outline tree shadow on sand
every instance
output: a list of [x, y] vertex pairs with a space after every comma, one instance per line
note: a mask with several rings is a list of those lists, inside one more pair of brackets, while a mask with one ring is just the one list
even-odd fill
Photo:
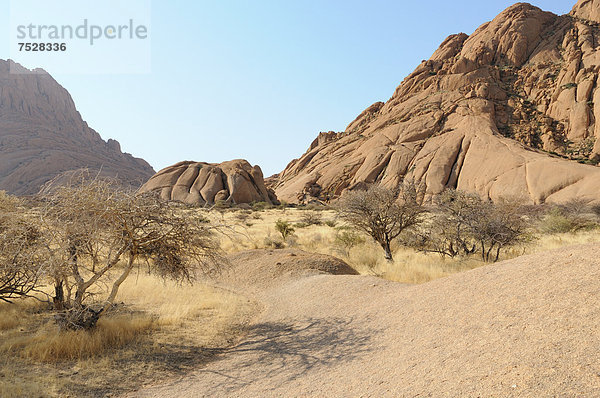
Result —
[[318, 319], [311, 318], [286, 322], [268, 322], [250, 326], [246, 338], [239, 344], [223, 351], [227, 356], [215, 366], [200, 370], [198, 377], [202, 379], [207, 372], [222, 376], [211, 387], [231, 392], [262, 379], [268, 378], [273, 387], [290, 381], [314, 368], [324, 368], [351, 361], [371, 351], [370, 342], [372, 337], [378, 331], [353, 328], [352, 319], [336, 318]]
[[[152, 374], [152, 384], [156, 386], [176, 379], [196, 379], [210, 391], [235, 396], [235, 391], [262, 379], [268, 379], [272, 387], [286, 383], [314, 368], [323, 368], [351, 361], [371, 351], [370, 342], [373, 335], [378, 331], [374, 329], [356, 328], [351, 318], [328, 318], [324, 319], [309, 318], [282, 322], [268, 322], [251, 325], [242, 331], [244, 338], [238, 343], [228, 348], [199, 346], [193, 342], [183, 341], [164, 343], [157, 350], [150, 340], [138, 345], [133, 358], [129, 356], [114, 360], [115, 369], [131, 369], [129, 361], [144, 362], [148, 367], [137, 374], [131, 374], [130, 370], [112, 375], [114, 379], [99, 385], [92, 385], [83, 378], [73, 377], [68, 390], [78, 396], [103, 397], [108, 395], [115, 396], [135, 390]], [[210, 373], [219, 377], [208, 377]]]

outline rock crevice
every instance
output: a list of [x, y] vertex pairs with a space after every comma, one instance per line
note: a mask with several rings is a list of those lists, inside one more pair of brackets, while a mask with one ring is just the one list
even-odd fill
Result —
[[[289, 165], [273, 182], [278, 197], [289, 202], [329, 201], [351, 189], [375, 183], [394, 188], [404, 179], [413, 180], [425, 189], [428, 200], [447, 188], [467, 190], [495, 200], [503, 196], [521, 196], [533, 203], [570, 200], [573, 196], [600, 203], [600, 168], [595, 166], [600, 160], [600, 103], [598, 84], [600, 69], [600, 0], [581, 0], [569, 15], [559, 16], [524, 3], [515, 4], [468, 36], [463, 33], [449, 36], [428, 60], [421, 63], [397, 88], [387, 102], [374, 104], [361, 113], [343, 132], [320, 135], [307, 153]], [[320, 189], [307, 191], [303, 185], [308, 181]]]
[[262, 172], [259, 166], [251, 166], [246, 160], [233, 160], [217, 164], [188, 161], [180, 162], [161, 170], [148, 180], [140, 189], [139, 193], [152, 192], [159, 192], [162, 199], [168, 201], [176, 201], [197, 206], [211, 206], [219, 202], [235, 204], [258, 202], [265, 202], [271, 204], [278, 204], [277, 198], [272, 190], [266, 188]]

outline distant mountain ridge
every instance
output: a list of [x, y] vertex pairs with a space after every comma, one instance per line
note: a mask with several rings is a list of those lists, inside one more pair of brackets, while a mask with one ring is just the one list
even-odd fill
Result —
[[569, 15], [558, 16], [525, 3], [518, 3], [505, 10], [492, 21], [483, 24], [470, 36], [463, 33], [449, 36], [428, 60], [421, 63], [398, 87], [389, 101], [375, 103], [358, 116], [343, 132], [321, 133], [303, 156], [294, 160], [278, 175], [267, 180], [281, 200], [292, 202], [331, 201], [346, 191], [378, 183], [393, 189], [403, 179], [414, 181], [424, 190], [426, 201], [449, 187], [477, 193], [493, 200], [505, 196], [523, 196], [533, 203], [562, 202], [575, 198], [600, 202], [600, 124], [600, 0], [580, 0]]
[[[116, 177], [126, 184], [137, 188], [155, 173], [153, 168], [145, 161], [122, 151], [118, 142], [111, 139], [104, 141], [97, 132], [90, 128], [80, 115], [69, 93], [47, 73], [39, 69], [31, 71], [12, 61], [0, 60], [0, 189], [13, 194], [23, 195], [37, 193], [44, 183], [64, 173], [81, 168], [87, 168], [102, 175]], [[19, 73], [9, 73], [11, 68]]]

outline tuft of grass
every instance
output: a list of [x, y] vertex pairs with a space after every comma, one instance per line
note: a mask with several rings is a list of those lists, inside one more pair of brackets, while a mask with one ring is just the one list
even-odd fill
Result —
[[418, 252], [411, 249], [396, 246], [393, 251], [394, 261], [385, 260], [381, 247], [369, 240], [349, 250], [349, 255], [343, 258], [361, 274], [369, 274], [379, 276], [385, 279], [397, 282], [413, 284], [424, 283], [459, 272], [466, 271], [486, 264], [476, 256], [464, 258], [460, 257], [452, 258], [444, 258], [436, 254]]
[[74, 331], [60, 332], [54, 324], [52, 315], [44, 305], [32, 300], [9, 304], [0, 304], [0, 361], [0, 397], [45, 397], [118, 395], [133, 390], [149, 380], [158, 381], [180, 375], [209, 361], [216, 352], [233, 344], [244, 331], [247, 323], [257, 310], [256, 304], [241, 295], [203, 283], [192, 285], [182, 285], [142, 273], [123, 282], [118, 299], [124, 301], [99, 321], [97, 329], [92, 331]]
[[97, 327], [91, 331], [60, 331], [56, 325], [50, 321], [44, 325], [33, 334], [24, 336], [6, 341], [0, 346], [0, 351], [37, 361], [54, 363], [65, 360], [78, 360], [100, 355], [111, 349], [119, 348], [135, 340], [141, 335], [150, 331], [153, 325], [153, 320], [149, 316], [139, 315], [134, 317], [128, 316], [107, 317], [100, 320]]
[[[26, 377], [24, 378], [22, 374], [15, 372], [7, 363], [6, 365], [2, 364], [4, 366], [0, 366], [0, 397], [19, 397], [38, 398], [58, 396], [56, 388], [57, 383], [49, 384], [30, 379]], [[4, 380], [8, 380], [10, 382], [4, 382]]]

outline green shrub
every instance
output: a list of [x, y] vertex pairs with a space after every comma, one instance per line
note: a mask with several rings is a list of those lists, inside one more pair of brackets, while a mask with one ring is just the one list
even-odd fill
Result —
[[248, 220], [249, 216], [250, 215], [243, 211], [239, 211], [241, 212], [236, 212], [235, 217], [238, 220], [242, 222], [246, 222]]
[[572, 232], [576, 230], [576, 223], [571, 219], [564, 215], [556, 207], [543, 217], [540, 223], [540, 231], [547, 234]]
[[582, 230], [588, 230], [598, 227], [597, 216], [594, 208], [590, 209], [577, 203], [569, 203], [551, 208], [542, 218], [539, 225], [540, 232], [548, 234], [575, 232]]
[[264, 211], [264, 210], [272, 208], [273, 206], [266, 202], [260, 201], [262, 202], [253, 202], [249, 205], [251, 206], [252, 210], [257, 211]]
[[213, 208], [218, 211], [224, 211], [231, 208], [231, 204], [224, 200], [220, 200], [216, 201]]
[[285, 241], [287, 237], [293, 234], [295, 230], [292, 226], [288, 221], [285, 221], [278, 219], [275, 225], [276, 230], [280, 233], [284, 241]]
[[352, 248], [365, 242], [365, 238], [355, 231], [351, 230], [344, 230], [336, 233], [335, 241], [334, 242], [335, 246], [347, 256], [349, 256], [349, 253]]
[[328, 208], [326, 205], [318, 203], [311, 203], [303, 205], [302, 205], [298, 208], [302, 210], [313, 211], [320, 211], [327, 210]]
[[321, 214], [318, 213], [314, 211], [304, 211], [300, 219], [302, 224], [306, 224], [306, 226], [315, 225], [320, 225], [323, 223]]

